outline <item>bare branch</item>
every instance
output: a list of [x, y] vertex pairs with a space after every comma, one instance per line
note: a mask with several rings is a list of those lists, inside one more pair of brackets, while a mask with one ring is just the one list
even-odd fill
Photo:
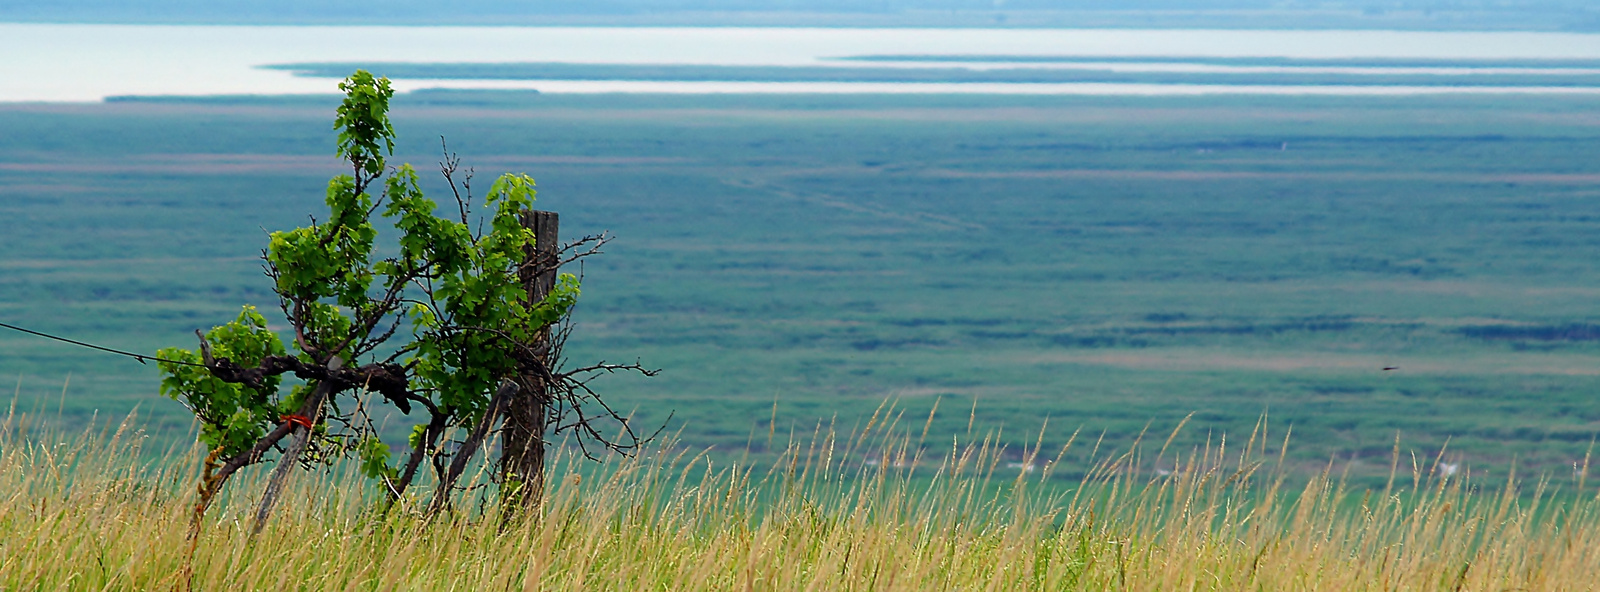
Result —
[[305, 363], [297, 356], [266, 356], [256, 367], [246, 368], [225, 357], [211, 359], [205, 364], [213, 376], [228, 383], [241, 384], [256, 389], [263, 389], [266, 377], [292, 373], [298, 378], [329, 383], [335, 394], [359, 386], [365, 386], [382, 395], [404, 413], [409, 413], [411, 401], [420, 398], [410, 391], [408, 372], [404, 367], [390, 363], [377, 363], [351, 368], [336, 367]]
[[447, 507], [449, 496], [469, 460], [476, 452], [497, 419], [501, 409], [509, 399], [520, 387], [513, 381], [508, 380], [503, 382], [485, 409], [482, 416], [474, 427], [473, 431], [456, 452], [448, 471], [441, 480], [428, 510], [428, 516], [435, 515]]

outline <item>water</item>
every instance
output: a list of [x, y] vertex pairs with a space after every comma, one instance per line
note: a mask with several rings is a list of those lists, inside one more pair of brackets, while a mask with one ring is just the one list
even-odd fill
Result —
[[[335, 79], [302, 77], [256, 66], [298, 62], [542, 62], [749, 65], [844, 65], [833, 58], [866, 55], [948, 55], [1126, 57], [1224, 57], [1485, 59], [1600, 59], [1600, 34], [1489, 32], [951, 29], [651, 28], [504, 27], [268, 27], [0, 24], [0, 101], [98, 101], [113, 95], [303, 94], [336, 92]], [[396, 80], [396, 88], [531, 88], [546, 92], [815, 92], [958, 92], [1052, 94], [1401, 94], [1455, 92], [1598, 93], [1594, 87], [1541, 87], [1251, 86], [1131, 84], [946, 84], [569, 81]], [[1125, 71], [1213, 71], [1224, 67], [1151, 61], [1113, 65]], [[900, 67], [950, 67], [947, 63], [893, 63]], [[1397, 73], [1391, 69], [1358, 68], [1355, 73]], [[1541, 73], [1540, 69], [1508, 68], [1516, 73]], [[1578, 67], [1566, 74], [1594, 74]], [[1471, 71], [1434, 73], [1471, 75]]]

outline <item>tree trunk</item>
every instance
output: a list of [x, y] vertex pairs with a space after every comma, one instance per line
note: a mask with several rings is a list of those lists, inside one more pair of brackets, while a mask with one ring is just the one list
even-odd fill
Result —
[[448, 508], [450, 495], [470, 460], [487, 437], [503, 408], [521, 389], [512, 381], [503, 381], [492, 398], [476, 426], [456, 452], [448, 469], [438, 485], [433, 499], [427, 511], [427, 516], [432, 517]]
[[[545, 463], [545, 427], [550, 401], [545, 376], [524, 376], [525, 383], [529, 388], [518, 390], [508, 401], [503, 432], [503, 448], [500, 461], [502, 502], [509, 513], [536, 507], [543, 496]], [[536, 244], [528, 253], [522, 279], [527, 289], [530, 306], [540, 302], [550, 293], [556, 281], [560, 257], [558, 244], [559, 220], [557, 213], [544, 211], [524, 212], [523, 224], [535, 232]], [[548, 328], [537, 337], [536, 345], [549, 345], [550, 333]], [[543, 363], [548, 369], [550, 360], [547, 356]]]
[[[251, 533], [252, 537], [260, 533], [271, 514], [277, 500], [287, 482], [288, 477], [304, 451], [311, 436], [311, 430], [303, 426], [297, 426], [293, 428], [291, 442], [280, 459], [273, 473], [258, 505]], [[322, 408], [329, 396], [332, 385], [328, 380], [319, 381], [300, 409], [300, 416], [310, 420], [313, 425], [321, 421]], [[333, 356], [326, 367], [331, 371], [339, 370], [344, 365], [341, 356]]]

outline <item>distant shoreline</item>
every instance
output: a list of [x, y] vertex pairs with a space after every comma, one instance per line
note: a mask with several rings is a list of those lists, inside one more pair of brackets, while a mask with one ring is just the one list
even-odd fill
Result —
[[[1006, 68], [978, 69], [964, 68], [960, 62], [925, 62], [927, 67], [839, 66], [750, 66], [647, 64], [501, 63], [399, 63], [365, 62], [283, 64], [262, 67], [288, 71], [303, 77], [340, 78], [360, 67], [394, 79], [425, 81], [461, 81], [465, 80], [714, 83], [871, 83], [971, 85], [1115, 84], [1130, 85], [1181, 85], [1301, 87], [1496, 87], [1525, 89], [1548, 88], [1600, 88], [1600, 62], [1586, 60], [1573, 63], [1590, 68], [1555, 74], [1532, 68], [1508, 68], [1493, 74], [1475, 74], [1470, 67], [1460, 66], [1457, 73], [1390, 73], [1397, 68], [1373, 66], [1362, 72], [1315, 67], [1279, 72], [1225, 71], [1122, 71], [1113, 66], [1098, 67], [1090, 65], [1072, 69], [1028, 67], [1025, 63]], [[1125, 63], [1160, 66], [1165, 60], [1112, 59]], [[1071, 58], [1083, 62], [1099, 62], [1098, 58]], [[1343, 63], [1364, 63], [1356, 60], [1339, 60]], [[1207, 63], [1194, 57], [1192, 63]]]

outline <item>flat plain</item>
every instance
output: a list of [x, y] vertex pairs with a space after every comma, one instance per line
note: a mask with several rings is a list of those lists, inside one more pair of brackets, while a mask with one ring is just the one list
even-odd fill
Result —
[[[731, 454], [763, 450], [773, 433], [812, 432], [818, 424], [857, 425], [889, 398], [920, 424], [931, 411], [930, 442], [969, 432], [998, 433], [1002, 441], [1059, 446], [1072, 436], [1124, 448], [1146, 430], [1158, 441], [1188, 416], [1173, 446], [1182, 449], [1246, 437], [1264, 414], [1274, 438], [1292, 433], [1287, 465], [1314, 472], [1330, 464], [1358, 479], [1383, 479], [1395, 458], [1441, 459], [1492, 479], [1510, 469], [1568, 480], [1600, 431], [1600, 164], [1600, 115], [1592, 98], [1521, 96], [1369, 98], [1241, 97], [571, 96], [483, 92], [420, 92], [396, 98], [397, 159], [434, 169], [441, 135], [485, 181], [503, 171], [527, 172], [539, 181], [541, 206], [560, 212], [566, 237], [608, 231], [617, 236], [604, 256], [588, 261], [572, 359], [640, 360], [665, 370], [658, 378], [617, 377], [598, 383], [617, 405], [679, 434], [681, 443]], [[326, 178], [336, 173], [331, 122], [335, 98], [236, 97], [0, 106], [0, 321], [137, 352], [193, 343], [192, 331], [228, 320], [241, 304], [275, 305], [257, 261], [267, 230], [292, 228], [319, 211]], [[181, 436], [188, 422], [178, 404], [158, 397], [154, 366], [8, 332], [0, 335], [0, 376], [16, 377], [17, 406], [78, 423], [139, 410], [154, 432]]]

